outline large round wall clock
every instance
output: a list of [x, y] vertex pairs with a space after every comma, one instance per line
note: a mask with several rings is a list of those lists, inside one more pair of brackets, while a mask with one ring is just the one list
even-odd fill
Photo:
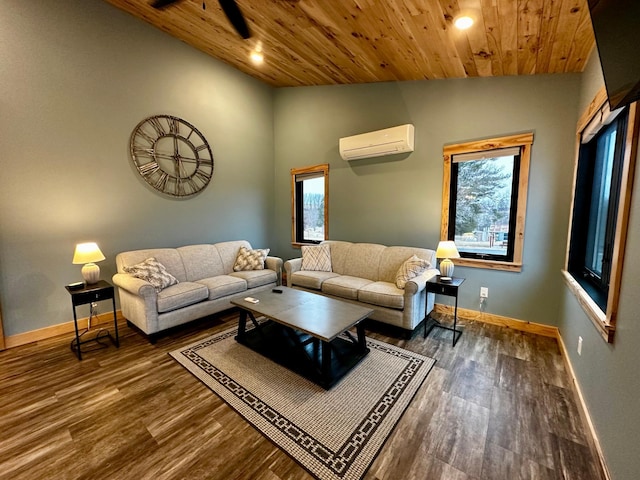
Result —
[[132, 132], [130, 143], [132, 160], [139, 174], [151, 186], [162, 193], [175, 197], [187, 197], [197, 194], [208, 185], [213, 175], [214, 159], [207, 140], [197, 128], [185, 120], [169, 115], [155, 115], [140, 122]]

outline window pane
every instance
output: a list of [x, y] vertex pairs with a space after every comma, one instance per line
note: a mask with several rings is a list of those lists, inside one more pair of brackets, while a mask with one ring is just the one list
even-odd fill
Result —
[[329, 200], [328, 194], [329, 184], [329, 164], [322, 164], [309, 167], [291, 169], [292, 215], [292, 242], [294, 246], [307, 243], [316, 244], [326, 239], [329, 231], [327, 208]]
[[303, 240], [316, 242], [325, 240], [324, 224], [325, 226], [324, 211], [324, 195], [325, 191], [324, 182], [324, 176], [310, 179], [303, 180], [302, 185], [303, 213]]
[[616, 139], [616, 124], [612, 124], [597, 140], [592, 191], [587, 239], [585, 266], [599, 277], [602, 275], [605, 246], [605, 240], [609, 205]]
[[506, 256], [507, 254], [511, 215], [513, 175], [515, 159], [513, 155], [480, 160], [468, 161], [457, 163], [457, 185], [455, 215], [455, 233], [454, 238], [460, 252], [483, 255], [484, 254]]

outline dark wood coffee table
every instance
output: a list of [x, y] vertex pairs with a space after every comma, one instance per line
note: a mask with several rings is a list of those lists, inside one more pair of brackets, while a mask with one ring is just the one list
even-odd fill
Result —
[[[283, 287], [277, 287], [283, 293], [275, 293], [271, 291], [253, 295], [260, 302], [252, 303], [243, 299], [233, 300], [231, 303], [241, 308], [241, 312], [236, 340], [246, 346], [327, 389], [331, 388], [368, 354], [369, 350], [366, 346], [364, 327], [361, 322], [374, 311], [371, 309], [309, 292]], [[246, 330], [248, 317], [254, 325], [254, 329]], [[357, 339], [348, 331], [356, 326]], [[267, 321], [257, 322], [256, 316], [266, 317]]]

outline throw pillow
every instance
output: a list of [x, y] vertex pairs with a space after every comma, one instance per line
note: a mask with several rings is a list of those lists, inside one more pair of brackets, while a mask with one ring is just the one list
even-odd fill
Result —
[[422, 273], [432, 265], [426, 260], [422, 259], [415, 255], [404, 262], [399, 269], [396, 275], [396, 284], [399, 289], [404, 289], [408, 281]]
[[330, 272], [332, 271], [332, 267], [330, 251], [330, 247], [327, 243], [322, 245], [314, 246], [301, 246], [302, 254], [302, 261], [301, 270], [312, 271], [321, 271]]
[[167, 271], [165, 267], [153, 257], [151, 257], [138, 264], [129, 267], [125, 266], [124, 271], [131, 274], [135, 277], [146, 281], [152, 284], [157, 292], [172, 285], [179, 283], [177, 279]]
[[252, 250], [245, 247], [240, 247], [233, 269], [235, 271], [263, 270], [265, 261], [270, 249], [258, 249]]

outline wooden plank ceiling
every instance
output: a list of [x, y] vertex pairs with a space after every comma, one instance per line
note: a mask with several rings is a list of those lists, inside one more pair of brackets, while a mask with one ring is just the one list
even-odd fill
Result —
[[[151, 0], [105, 0], [111, 4], [149, 23], [194, 47], [237, 68], [242, 71], [275, 87], [313, 85], [368, 83], [372, 82], [573, 72], [581, 72], [595, 43], [586, 0], [238, 0], [253, 36], [246, 41], [235, 33], [216, 0], [196, 0], [182, 0], [162, 10], [151, 8]], [[454, 19], [463, 12], [475, 17], [476, 22], [469, 30], [461, 31], [452, 26]], [[259, 41], [262, 46], [264, 62], [256, 67], [248, 57]]]

